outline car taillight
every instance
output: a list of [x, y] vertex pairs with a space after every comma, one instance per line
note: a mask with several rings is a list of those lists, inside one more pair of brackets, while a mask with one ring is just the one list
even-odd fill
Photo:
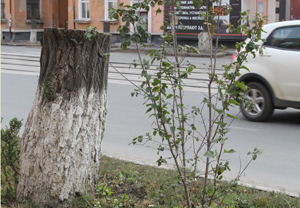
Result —
[[238, 51], [236, 49], [235, 52], [232, 56], [231, 62], [233, 62], [233, 61], [237, 55], [238, 53]]

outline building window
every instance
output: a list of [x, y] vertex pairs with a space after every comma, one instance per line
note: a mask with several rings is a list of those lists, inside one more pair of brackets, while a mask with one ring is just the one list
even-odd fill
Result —
[[5, 19], [5, 0], [1, 0], [1, 19]]
[[110, 8], [114, 8], [117, 9], [117, 0], [105, 0], [105, 19], [110, 19], [109, 16], [109, 10]]
[[39, 16], [40, 11], [39, 10], [40, 6], [39, 4], [39, 0], [27, 0], [27, 19], [40, 19], [40, 14]]
[[79, 18], [82, 19], [89, 19], [90, 17], [90, 5], [89, 0], [79, 0]]

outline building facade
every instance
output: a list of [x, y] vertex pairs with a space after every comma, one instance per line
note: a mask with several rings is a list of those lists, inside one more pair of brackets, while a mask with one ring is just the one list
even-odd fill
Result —
[[[48, 27], [52, 27], [84, 30], [88, 24], [96, 28], [100, 32], [109, 29], [113, 37], [112, 42], [119, 42], [120, 38], [117, 30], [118, 26], [123, 24], [121, 20], [110, 19], [108, 10], [112, 7], [117, 8], [121, 2], [131, 5], [139, 0], [1, 0], [1, 25], [2, 39], [9, 40], [29, 40], [31, 30], [36, 30], [38, 40], [42, 37], [44, 28]], [[223, 4], [229, 3], [233, 9], [229, 15], [225, 16], [221, 16], [222, 24], [220, 26], [223, 39], [237, 39], [235, 34], [229, 34], [223, 25], [230, 23], [237, 26], [241, 11], [250, 10], [250, 18], [258, 13], [269, 18], [265, 23], [269, 23], [288, 20], [300, 19], [300, 0], [222, 0]], [[199, 12], [193, 8], [193, 1], [189, 0], [180, 0], [183, 13], [178, 15], [178, 25], [183, 25], [188, 27], [184, 30], [178, 26], [178, 39], [196, 40], [198, 34], [203, 30], [202, 25], [203, 21], [199, 19]], [[159, 28], [163, 25], [163, 21], [168, 20], [168, 8], [161, 6], [156, 6], [156, 8], [151, 8], [149, 12], [143, 10], [135, 11], [147, 22], [148, 28], [148, 32], [152, 35], [148, 41], [154, 43], [159, 42], [159, 36], [165, 32]], [[162, 10], [162, 13], [155, 14], [158, 7]], [[216, 5], [211, 5], [214, 9], [218, 9]]]
[[19, 40], [29, 40], [30, 34], [31, 29], [35, 29], [37, 33], [37, 38], [40, 39], [43, 34], [43, 29], [46, 27], [60, 27], [67, 28], [68, 12], [68, 0], [1, 0], [1, 25], [2, 39]]
[[[74, 29], [85, 30], [88, 25], [96, 27], [99, 32], [103, 32], [104, 28], [104, 22], [109, 23], [110, 32], [113, 36], [113, 41], [117, 42], [121, 40], [117, 31], [118, 26], [122, 24], [121, 20], [109, 19], [109, 8], [114, 7], [116, 8], [121, 2], [121, 0], [1, 0], [1, 25], [2, 39], [9, 40], [29, 40], [31, 31], [34, 27], [37, 32], [37, 39], [40, 40], [43, 34], [43, 29], [47, 27]], [[154, 37], [148, 41], [155, 41], [155, 38], [160, 36], [163, 32], [160, 28], [163, 23], [163, 14], [156, 14], [156, 9], [163, 6], [158, 6], [155, 8], [151, 8], [149, 12], [141, 10], [137, 11], [137, 14], [143, 17], [148, 22], [148, 31]], [[135, 0], [123, 0], [124, 4], [131, 4], [135, 2]]]

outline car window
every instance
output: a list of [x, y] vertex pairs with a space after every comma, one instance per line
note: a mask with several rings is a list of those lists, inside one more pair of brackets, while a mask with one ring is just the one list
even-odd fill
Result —
[[296, 26], [298, 27], [292, 27], [280, 28], [274, 31], [273, 32], [267, 39], [267, 42], [264, 44], [267, 46], [271, 46], [284, 49], [293, 49], [300, 50], [300, 26]]

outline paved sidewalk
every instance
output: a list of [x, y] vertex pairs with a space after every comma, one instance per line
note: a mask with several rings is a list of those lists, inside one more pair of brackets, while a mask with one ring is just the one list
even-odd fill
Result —
[[[13, 46], [18, 46], [37, 47], [41, 47], [41, 46], [40, 42], [36, 42], [32, 43], [28, 41], [8, 41], [2, 40], [1, 43], [1, 45]], [[136, 47], [130, 45], [126, 51], [121, 49], [120, 44], [121, 43], [115, 43], [117, 44], [112, 44], [111, 47], [110, 51], [113, 52], [131, 52], [133, 53], [137, 51]], [[221, 57], [231, 55], [235, 53], [235, 49], [233, 49], [229, 48], [224, 51], [222, 49], [218, 49], [218, 51], [216, 55], [217, 57]], [[156, 49], [156, 50], [161, 48], [161, 46], [160, 45], [152, 44], [146, 44], [146, 47], [141, 47], [140, 50], [145, 52], [151, 50]], [[193, 53], [188, 53], [187, 56], [192, 57], [210, 57], [210, 54], [208, 53], [201, 53], [197, 54]], [[174, 51], [170, 48], [169, 56], [170, 55], [174, 55]]]

